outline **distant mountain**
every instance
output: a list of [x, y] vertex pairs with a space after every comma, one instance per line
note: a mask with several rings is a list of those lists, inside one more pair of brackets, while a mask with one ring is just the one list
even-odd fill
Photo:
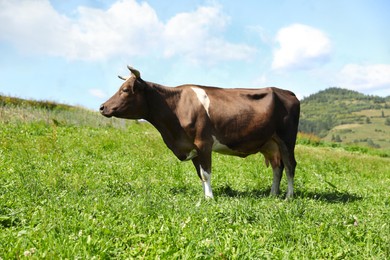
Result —
[[325, 140], [339, 142], [361, 144], [381, 148], [390, 148], [390, 96], [384, 97], [365, 95], [355, 91], [339, 88], [329, 88], [309, 96], [301, 100], [301, 113], [299, 129], [302, 132], [315, 134]]

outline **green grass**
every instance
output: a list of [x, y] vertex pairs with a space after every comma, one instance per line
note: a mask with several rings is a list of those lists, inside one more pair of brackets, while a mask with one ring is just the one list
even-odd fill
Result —
[[[348, 152], [341, 148], [315, 147], [299, 144], [295, 150], [298, 163], [295, 186], [296, 196], [292, 201], [268, 196], [272, 180], [271, 168], [266, 169], [262, 156], [256, 155], [244, 159], [214, 154], [212, 182], [216, 199], [211, 201], [203, 199], [201, 184], [190, 162], [180, 163], [164, 145], [158, 132], [147, 124], [138, 124], [127, 121], [105, 119], [96, 113], [83, 110], [67, 110], [59, 111], [30, 107], [4, 107], [0, 111], [0, 259], [18, 259], [29, 255], [36, 259], [91, 259], [123, 259], [127, 258], [162, 259], [384, 259], [390, 258], [390, 159], [368, 154]], [[281, 189], [285, 192], [287, 184], [284, 176]]]

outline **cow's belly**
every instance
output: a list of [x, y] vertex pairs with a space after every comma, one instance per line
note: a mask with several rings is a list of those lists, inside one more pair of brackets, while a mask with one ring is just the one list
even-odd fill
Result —
[[243, 157], [259, 152], [263, 154], [265, 158], [265, 162], [267, 166], [271, 163], [272, 168], [279, 167], [281, 162], [281, 156], [279, 146], [277, 142], [272, 138], [262, 145], [256, 149], [248, 150], [244, 150], [243, 147], [236, 148], [240, 150], [234, 150], [223, 144], [221, 144], [213, 135], [214, 142], [212, 147], [214, 151], [220, 153], [229, 155], [233, 155]]
[[214, 140], [212, 148], [213, 151], [224, 154], [237, 156], [242, 157], [246, 157], [253, 154], [260, 152], [265, 156], [267, 167], [269, 163], [274, 167], [279, 166], [281, 157], [280, 152], [279, 146], [277, 142], [274, 138], [270, 138], [267, 142], [257, 143], [256, 140], [249, 143], [242, 143], [237, 146], [237, 145], [232, 148], [228, 146], [223, 144], [217, 139], [213, 135], [213, 140]]
[[219, 141], [214, 135], [213, 137], [213, 141], [212, 150], [215, 152], [228, 155], [232, 155], [236, 156], [245, 157], [249, 155], [250, 153], [234, 150], [228, 147], [228, 146], [221, 143]]

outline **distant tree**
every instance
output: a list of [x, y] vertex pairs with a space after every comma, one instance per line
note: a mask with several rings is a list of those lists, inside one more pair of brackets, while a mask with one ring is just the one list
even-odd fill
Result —
[[383, 109], [381, 112], [381, 117], [384, 118], [385, 116]]
[[380, 148], [380, 145], [374, 143], [372, 139], [368, 139], [367, 142], [367, 144], [371, 147], [376, 148]]
[[339, 135], [336, 135], [334, 139], [335, 142], [342, 142], [342, 141]]
[[366, 122], [367, 124], [371, 124], [371, 121], [369, 117], [366, 117]]
[[387, 117], [385, 121], [385, 125], [390, 126], [390, 117]]

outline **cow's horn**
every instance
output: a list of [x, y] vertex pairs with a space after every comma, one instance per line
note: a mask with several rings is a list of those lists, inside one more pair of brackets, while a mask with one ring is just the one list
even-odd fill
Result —
[[128, 65], [127, 64], [127, 68], [131, 71], [132, 74], [136, 76], [136, 78], [140, 78], [141, 76], [140, 77], [140, 72], [132, 67]]
[[118, 79], [119, 78], [126, 81], [128, 78], [118, 75]]

